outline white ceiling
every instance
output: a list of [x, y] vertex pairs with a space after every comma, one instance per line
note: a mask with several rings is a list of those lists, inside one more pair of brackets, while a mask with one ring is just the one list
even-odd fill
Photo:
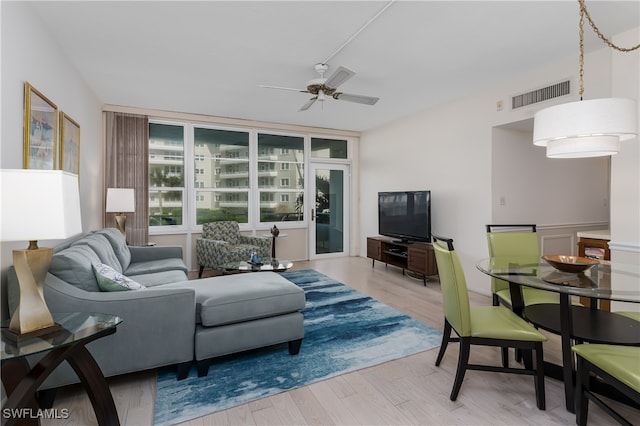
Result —
[[[561, 60], [575, 58], [577, 69], [579, 1], [397, 1], [327, 62], [332, 70], [342, 65], [356, 72], [355, 76], [340, 87], [343, 92], [381, 97], [375, 107], [330, 99], [322, 106], [317, 102], [306, 112], [298, 112], [310, 94], [259, 88], [260, 84], [304, 88], [308, 80], [317, 77], [313, 65], [328, 58], [386, 5], [387, 1], [108, 1], [30, 2], [66, 55], [103, 103], [328, 128], [362, 131]], [[608, 36], [640, 26], [640, 1], [586, 1], [594, 21]], [[588, 50], [604, 47], [587, 25], [585, 29]]]

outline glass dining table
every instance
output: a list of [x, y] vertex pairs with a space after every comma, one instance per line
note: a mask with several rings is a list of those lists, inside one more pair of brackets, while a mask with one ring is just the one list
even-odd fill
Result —
[[[640, 322], [633, 319], [597, 308], [599, 300], [640, 303], [640, 265], [625, 264], [603, 261], [583, 272], [577, 273], [563, 272], [551, 266], [541, 259], [496, 257], [480, 260], [476, 266], [480, 271], [492, 277], [508, 282], [512, 301], [512, 310], [541, 329], [560, 335], [561, 339], [562, 365], [560, 366], [545, 362], [545, 374], [563, 380], [565, 391], [565, 402], [567, 410], [575, 413], [575, 370], [574, 359], [571, 349], [573, 340], [582, 342], [640, 346]], [[555, 292], [559, 294], [560, 304], [550, 304], [524, 305], [522, 295], [522, 286]], [[574, 297], [585, 297], [591, 299], [590, 308], [571, 303]]]

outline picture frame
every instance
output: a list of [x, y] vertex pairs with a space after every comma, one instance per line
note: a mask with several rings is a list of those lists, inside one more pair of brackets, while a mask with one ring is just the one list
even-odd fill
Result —
[[56, 105], [29, 83], [25, 81], [24, 95], [25, 99], [24, 106], [24, 144], [23, 165], [25, 169], [32, 169], [55, 170], [56, 166], [58, 127], [58, 109]]
[[59, 169], [78, 175], [80, 171], [80, 125], [63, 111], [61, 111], [59, 120], [60, 132]]

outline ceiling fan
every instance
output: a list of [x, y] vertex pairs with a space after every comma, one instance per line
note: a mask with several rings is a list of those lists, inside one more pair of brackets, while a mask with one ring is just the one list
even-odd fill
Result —
[[349, 94], [337, 91], [338, 86], [354, 76], [355, 72], [341, 66], [328, 78], [323, 77], [329, 68], [327, 64], [323, 63], [319, 63], [315, 65], [315, 69], [321, 77], [310, 80], [307, 84], [305, 89], [300, 89], [276, 86], [264, 85], [260, 85], [260, 87], [267, 88], [295, 91], [314, 95], [298, 111], [307, 111], [316, 101], [323, 102], [328, 97], [332, 97], [333, 99], [359, 103], [369, 105], [374, 105], [380, 98], [360, 95]]

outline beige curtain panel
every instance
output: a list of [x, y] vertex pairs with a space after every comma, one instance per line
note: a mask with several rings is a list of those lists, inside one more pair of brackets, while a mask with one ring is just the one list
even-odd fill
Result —
[[[129, 245], [146, 245], [148, 240], [148, 117], [139, 115], [113, 112], [105, 112], [106, 132], [106, 149], [105, 186], [103, 194], [107, 194], [107, 188], [133, 188], [135, 192], [135, 213], [127, 213], [126, 231], [127, 241]], [[116, 227], [114, 214], [105, 212], [104, 217], [105, 227]]]

